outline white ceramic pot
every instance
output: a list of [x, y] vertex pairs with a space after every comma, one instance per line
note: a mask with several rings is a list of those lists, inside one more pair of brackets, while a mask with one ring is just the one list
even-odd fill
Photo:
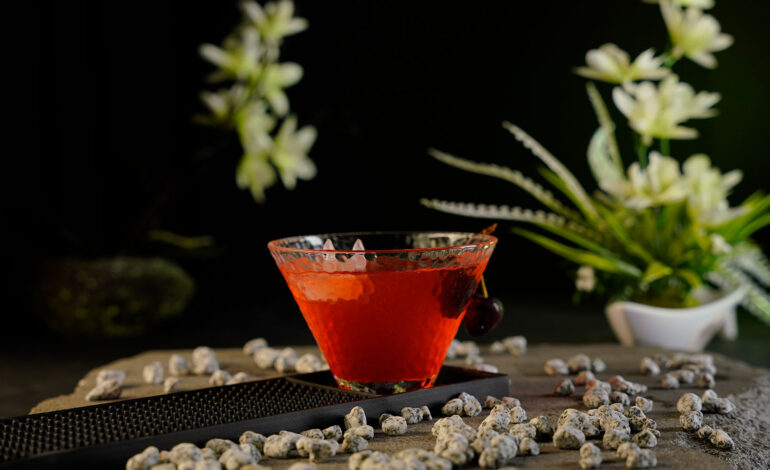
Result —
[[727, 339], [737, 338], [736, 308], [745, 294], [745, 289], [739, 289], [700, 305], [688, 308], [664, 308], [626, 301], [616, 301], [606, 306], [606, 315], [615, 334], [621, 343], [626, 346], [641, 345], [650, 345], [679, 350], [694, 351], [702, 350], [718, 331]]

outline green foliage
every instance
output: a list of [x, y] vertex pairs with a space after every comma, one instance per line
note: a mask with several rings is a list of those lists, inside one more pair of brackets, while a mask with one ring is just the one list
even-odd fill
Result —
[[[514, 227], [513, 232], [580, 266], [576, 287], [589, 286], [606, 295], [670, 307], [697, 305], [693, 290], [705, 288], [745, 291], [744, 306], [770, 325], [770, 261], [749, 238], [758, 230], [770, 225], [770, 197], [757, 192], [737, 207], [730, 207], [727, 196], [741, 178], [739, 170], [722, 174], [705, 155], [692, 155], [681, 166], [675, 159], [652, 150], [657, 138], [660, 150], [668, 153], [670, 138], [694, 138], [694, 132], [679, 125], [686, 120], [715, 116], [711, 106], [719, 100], [718, 93], [695, 93], [689, 85], [680, 82], [670, 69], [682, 55], [708, 67], [717, 65], [710, 53], [728, 46], [732, 39], [717, 29], [708, 33], [722, 42], [720, 47], [706, 41], [677, 44], [663, 56], [655, 58], [651, 49], [644, 52], [631, 64], [626, 53], [610, 43], [588, 53], [589, 66], [578, 69], [579, 75], [623, 85], [612, 90], [616, 106], [628, 119], [636, 146], [633, 153], [640, 159], [625, 168], [617, 144], [614, 123], [597, 87], [589, 82], [586, 89], [599, 124], [588, 146], [587, 161], [599, 189], [590, 196], [570, 170], [522, 129], [505, 121], [502, 125], [546, 166], [539, 169], [541, 176], [578, 210], [574, 210], [552, 193], [515, 169], [470, 161], [435, 150], [428, 152], [439, 161], [461, 169], [506, 180], [525, 190], [552, 212], [534, 211], [517, 207], [482, 205], [422, 199], [422, 205], [458, 215], [528, 223], [546, 233], [539, 233]], [[695, 35], [694, 26], [679, 22], [679, 7], [668, 4], [661, 7], [669, 29]], [[631, 83], [640, 79], [663, 80], [657, 89], [651, 82]], [[698, 21], [710, 22], [710, 16], [697, 11]], [[590, 278], [595, 272], [598, 283]]]
[[297, 63], [279, 63], [280, 47], [284, 37], [300, 32], [307, 28], [307, 21], [294, 16], [294, 6], [291, 0], [282, 0], [262, 6], [249, 0], [240, 4], [244, 20], [220, 45], [205, 44], [200, 47], [200, 55], [217, 68], [208, 78], [213, 83], [223, 83], [224, 86], [214, 91], [203, 91], [200, 98], [209, 110], [209, 115], [196, 117], [200, 123], [233, 129], [237, 132], [243, 151], [236, 173], [236, 184], [243, 189], [249, 189], [255, 200], [261, 203], [265, 201], [265, 190], [275, 184], [279, 177], [286, 189], [294, 189], [297, 179], [310, 180], [316, 175], [316, 168], [308, 153], [316, 138], [316, 131], [311, 125], [297, 129], [297, 117], [288, 114], [290, 106], [284, 90], [300, 81], [304, 69]]

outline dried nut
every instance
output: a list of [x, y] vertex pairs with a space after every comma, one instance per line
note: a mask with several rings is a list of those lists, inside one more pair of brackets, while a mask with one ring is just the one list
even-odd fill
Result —
[[517, 455], [521, 456], [530, 455], [534, 456], [539, 455], [540, 451], [539, 447], [534, 438], [526, 437], [521, 439], [518, 445]]
[[462, 433], [450, 431], [442, 433], [437, 437], [434, 449], [434, 453], [440, 457], [447, 459], [455, 465], [460, 466], [470, 462], [473, 458], [475, 453], [469, 442], [468, 438]]
[[296, 445], [297, 451], [301, 457], [309, 456], [311, 462], [318, 462], [333, 456], [335, 456], [340, 444], [335, 441], [320, 439], [314, 439], [307, 437], [303, 437], [297, 440]]
[[381, 426], [384, 433], [391, 436], [398, 435], [402, 435], [406, 433], [407, 429], [407, 421], [403, 417], [399, 416], [392, 416], [384, 420]]
[[496, 405], [500, 404], [501, 400], [491, 396], [487, 396], [485, 399], [483, 407], [489, 409], [493, 408]]
[[354, 434], [349, 434], [345, 436], [339, 449], [339, 453], [354, 453], [362, 451], [368, 448], [368, 441], [361, 437]]
[[269, 347], [264, 347], [266, 348], [261, 348], [254, 353], [253, 358], [258, 367], [262, 369], [270, 369], [274, 367], [275, 362], [280, 355], [279, 351]]
[[652, 359], [648, 357], [645, 357], [641, 360], [640, 369], [643, 374], [650, 375], [659, 375], [661, 371], [660, 370], [660, 366]]
[[[609, 405], [611, 409], [615, 410], [622, 413], [625, 411], [625, 405], [624, 405], [621, 403], [613, 403]], [[621, 392], [615, 392], [618, 393], [623, 393]]]
[[652, 411], [653, 407], [653, 401], [649, 399], [642, 397], [639, 396], [635, 398], [635, 403], [644, 413], [648, 413]]
[[581, 430], [571, 425], [564, 425], [557, 429], [553, 436], [553, 443], [557, 448], [564, 449], [579, 449], [585, 441], [585, 436]]
[[520, 400], [516, 399], [518, 398], [511, 397], [505, 396], [507, 397], [502, 397], [501, 402], [504, 405], [509, 408], [512, 408], [516, 406], [521, 406]]
[[305, 437], [312, 439], [321, 439], [321, 440], [325, 439], [324, 433], [319, 429], [317, 428], [312, 428], [314, 429], [309, 429], [301, 432], [300, 434]]
[[580, 459], [578, 463], [582, 469], [597, 468], [599, 467], [603, 459], [601, 451], [595, 444], [587, 442], [580, 447]]
[[461, 345], [460, 341], [455, 339], [453, 339], [450, 344], [447, 351], [446, 355], [446, 359], [449, 360], [455, 359], [458, 355], [457, 352]]
[[194, 349], [192, 355], [193, 372], [198, 375], [210, 375], [220, 368], [217, 360], [216, 355], [212, 349], [205, 346], [201, 346]]
[[595, 379], [594, 373], [589, 370], [581, 371], [574, 379], [573, 384], [580, 386], [584, 386], [587, 382], [589, 380]]
[[694, 384], [696, 376], [692, 370], [686, 369], [680, 369], [675, 371], [671, 372], [676, 376], [680, 383], [685, 384]]
[[661, 384], [662, 388], [667, 389], [675, 389], [679, 388], [680, 384], [678, 377], [672, 373], [668, 373], [661, 379]]
[[306, 353], [299, 357], [294, 365], [296, 372], [301, 373], [310, 373], [319, 371], [324, 369], [322, 361], [315, 355], [310, 353]]
[[429, 421], [433, 420], [431, 412], [428, 406], [424, 405], [420, 408], [423, 413], [423, 420], [427, 420]]
[[391, 413], [384, 413], [382, 414], [381, 414], [378, 421], [380, 425], [381, 425], [384, 420], [394, 415], [390, 414]]
[[553, 430], [549, 420], [546, 416], [541, 415], [531, 419], [529, 422], [531, 424], [535, 427], [536, 431], [536, 439], [540, 441], [550, 439], [553, 433]]
[[148, 384], [159, 384], [163, 383], [163, 372], [164, 374], [163, 365], [159, 361], [155, 361], [151, 363], [144, 366], [142, 373], [144, 382]]
[[243, 349], [243, 353], [247, 355], [251, 356], [258, 350], [262, 348], [268, 347], [268, 342], [263, 338], [257, 338], [250, 340], [244, 344]]
[[619, 427], [615, 427], [605, 431], [602, 441], [604, 449], [617, 449], [619, 445], [630, 440], [630, 433], [627, 432]]
[[346, 430], [344, 434], [343, 433], [343, 438], [348, 435], [355, 435], [370, 441], [374, 436], [374, 430], [372, 426], [368, 425], [362, 425]]
[[471, 356], [480, 356], [480, 349], [477, 344], [473, 341], [468, 340], [468, 341], [461, 342], [457, 349], [457, 355], [462, 357]]
[[279, 434], [277, 435], [271, 435], [267, 437], [263, 448], [265, 456], [271, 458], [289, 458], [291, 451], [295, 450], [295, 446], [296, 440], [291, 437], [292, 436]]
[[[362, 463], [375, 453], [370, 450], [364, 450], [355, 453], [349, 457], [348, 462], [348, 470], [359, 470]], [[387, 454], [382, 454], [385, 455], [387, 458]], [[381, 454], [379, 451], [377, 454]]]
[[169, 359], [169, 374], [176, 376], [181, 376], [188, 375], [191, 371], [191, 366], [189, 362], [180, 354], [172, 354]]
[[493, 411], [485, 418], [479, 426], [479, 431], [486, 429], [491, 429], [499, 433], [506, 432], [511, 420], [510, 411]]
[[339, 425], [333, 425], [322, 430], [323, 438], [329, 440], [333, 440], [338, 441], [343, 438], [343, 433]]
[[364, 410], [359, 406], [355, 406], [357, 407], [352, 408], [350, 412], [344, 416], [344, 420], [345, 430], [358, 427], [368, 424]]
[[494, 354], [499, 354], [504, 353], [507, 351], [504, 345], [501, 341], [494, 341], [490, 346], [490, 352]]
[[654, 452], [648, 449], [638, 449], [630, 452], [626, 459], [626, 466], [629, 468], [649, 468], [657, 466], [657, 460]]
[[694, 411], [686, 411], [680, 414], [680, 423], [683, 429], [687, 432], [695, 432], [702, 426], [702, 422], [703, 416], [702, 412], [693, 410]]
[[475, 370], [490, 373], [499, 373], [499, 369], [495, 366], [490, 364], [481, 363], [483, 364], [474, 364], [471, 369]]
[[175, 446], [169, 451], [168, 458], [170, 462], [177, 464], [187, 461], [198, 461], [203, 460], [202, 452], [198, 447], [191, 443], [180, 443]]
[[568, 359], [567, 364], [570, 372], [574, 374], [578, 373], [578, 372], [591, 369], [591, 362], [590, 358], [586, 355], [581, 353], [573, 356]]
[[617, 391], [614, 391], [609, 394], [609, 398], [612, 403], [619, 403], [625, 406], [630, 406], [630, 400], [629, 396], [625, 393]]
[[154, 446], [149, 446], [140, 453], [133, 455], [126, 463], [126, 470], [146, 470], [156, 465], [160, 464], [160, 457], [158, 448]]
[[477, 416], [481, 413], [482, 407], [480, 403], [476, 397], [465, 392], [462, 392], [458, 397], [463, 403], [463, 410], [466, 416], [472, 417]]
[[609, 394], [604, 390], [598, 387], [587, 389], [583, 396], [583, 403], [589, 408], [597, 408], [603, 405], [609, 405], [610, 401], [609, 398]]
[[441, 410], [443, 415], [449, 416], [454, 415], [458, 415], [462, 414], [464, 405], [461, 399], [455, 398], [450, 400], [443, 406]]
[[632, 439], [634, 443], [638, 445], [642, 448], [651, 448], [657, 446], [657, 439], [654, 433], [650, 429], [646, 429], [634, 435]]
[[575, 386], [570, 379], [563, 379], [557, 386], [555, 390], [555, 394], [561, 396], [568, 396], [572, 394], [575, 390]]
[[[201, 453], [204, 460], [217, 460], [219, 456], [215, 451], [207, 447], [203, 447], [205, 448], [201, 448]], [[164, 457], [163, 453], [161, 453], [161, 458], [162, 462]]]
[[724, 431], [720, 429], [714, 429], [711, 434], [710, 439], [711, 444], [720, 449], [727, 450], [731, 450], [735, 448], [735, 445], [731, 437]]
[[499, 468], [508, 465], [518, 453], [518, 443], [510, 436], [501, 433], [500, 435], [493, 437], [490, 443], [490, 447], [485, 449], [479, 457], [479, 466], [483, 468]]
[[221, 386], [226, 384], [232, 377], [230, 373], [222, 369], [221, 369], [214, 372], [209, 379], [209, 384], [212, 386]]
[[85, 397], [87, 401], [95, 401], [116, 399], [120, 397], [121, 393], [121, 383], [115, 379], [101, 381], [99, 384], [88, 392]]
[[680, 413], [688, 411], [701, 411], [702, 407], [702, 402], [700, 398], [693, 393], [686, 393], [681, 396], [677, 403], [677, 409]]
[[705, 372], [701, 372], [698, 376], [696, 380], [697, 385], [702, 388], [713, 389], [716, 383], [714, 378], [712, 374]]
[[592, 362], [592, 366], [591, 368], [594, 373], [598, 373], [602, 372], [606, 370], [606, 366], [605, 362], [601, 359], [599, 358], [595, 358]]
[[459, 415], [454, 415], [450, 417], [437, 420], [432, 427], [432, 431], [433, 436], [437, 437], [442, 434], [446, 433], [455, 432], [462, 434], [470, 441], [476, 436], [476, 430], [472, 427], [466, 424]]
[[415, 424], [420, 422], [423, 418], [423, 413], [420, 408], [404, 407], [401, 411], [401, 416], [405, 419], [407, 424]]
[[525, 354], [527, 351], [527, 339], [523, 336], [514, 336], [505, 338], [502, 342], [504, 346], [508, 351], [512, 355], [517, 356]]
[[597, 416], [588, 416], [588, 421], [583, 425], [581, 429], [584, 434], [587, 438], [591, 438], [598, 437], [602, 434], [602, 430], [600, 424], [600, 418]]
[[96, 384], [97, 386], [103, 383], [117, 381], [119, 386], [123, 386], [122, 385], [125, 380], [126, 374], [123, 370], [116, 370], [104, 369], [100, 370], [96, 377]]
[[234, 442], [227, 439], [214, 438], [206, 442], [205, 448], [209, 449], [216, 454], [217, 458], [221, 456], [225, 451], [231, 448], [239, 446]]
[[495, 430], [490, 427], [480, 427], [476, 433], [474, 438], [469, 440], [470, 444], [473, 449], [477, 454], [481, 454], [484, 449], [491, 447], [491, 442], [492, 438], [502, 433]]
[[466, 356], [465, 361], [464, 361], [467, 366], [473, 366], [477, 365], [482, 364], [484, 363], [484, 359], [482, 356], [478, 355], [470, 355]]
[[261, 454], [264, 450], [264, 446], [266, 439], [264, 435], [251, 431], [246, 430], [240, 437], [238, 442], [241, 444], [250, 444], [254, 445], [256, 449], [260, 451]]
[[586, 423], [588, 422], [588, 415], [578, 410], [572, 408], [568, 408], [563, 411], [560, 416], [557, 422], [557, 428], [568, 425], [573, 426], [579, 429]]
[[639, 407], [635, 405], [629, 407], [624, 411], [624, 415], [628, 418], [646, 418], [646, 416], [643, 410]]
[[535, 426], [529, 423], [519, 423], [511, 426], [508, 432], [513, 435], [517, 434], [522, 436], [522, 438], [527, 437], [532, 439], [536, 439], [537, 431]]
[[163, 385], [164, 393], [175, 393], [180, 391], [180, 380], [176, 377], [169, 377], [165, 379]]
[[711, 426], [707, 425], [703, 425], [696, 433], [697, 437], [702, 440], [709, 440], [711, 436], [713, 429]]
[[588, 379], [585, 384], [586, 391], [596, 388], [603, 390], [609, 394], [612, 390], [612, 386], [607, 382], [602, 381], [597, 379]]
[[244, 372], [238, 372], [226, 381], [226, 385], [230, 385], [248, 382], [253, 380], [251, 376]]
[[733, 402], [728, 399], [724, 398], [718, 398], [717, 401], [717, 412], [720, 414], [729, 414], [735, 410], [735, 406]]
[[561, 359], [554, 358], [547, 360], [544, 366], [545, 372], [549, 375], [568, 375], [569, 371], [567, 364]]
[[625, 442], [619, 445], [616, 450], [617, 455], [622, 459], [626, 459], [630, 453], [640, 450], [640, 447], [636, 443], [630, 442]]
[[[439, 457], [433, 453], [423, 449], [411, 448], [397, 452], [394, 457], [407, 463], [407, 469], [420, 469], [424, 467], [431, 470], [452, 470], [452, 463], [445, 459]], [[411, 459], [416, 459], [421, 465], [414, 464], [410, 465], [413, 460]]]
[[515, 406], [511, 408], [509, 413], [512, 424], [524, 423], [528, 421], [527, 415], [525, 410], [520, 406]]
[[652, 358], [660, 368], [669, 368], [671, 363], [670, 359], [666, 356], [662, 354], [658, 353], [655, 353]]

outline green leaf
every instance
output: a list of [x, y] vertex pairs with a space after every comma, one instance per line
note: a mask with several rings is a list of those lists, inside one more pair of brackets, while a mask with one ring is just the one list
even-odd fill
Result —
[[770, 225], [770, 214], [766, 214], [753, 220], [741, 228], [735, 236], [736, 240], [744, 240], [750, 237], [754, 233], [759, 230], [769, 225]]
[[525, 176], [519, 171], [493, 164], [479, 163], [457, 157], [447, 153], [434, 149], [429, 149], [428, 152], [431, 156], [441, 162], [459, 169], [475, 173], [495, 177], [510, 182], [526, 191], [547, 207], [557, 213], [574, 220], [581, 220], [582, 216], [578, 213], [568, 208], [553, 196], [553, 194], [531, 179]]
[[636, 278], [640, 278], [643, 274], [637, 267], [616, 259], [605, 257], [589, 251], [576, 249], [555, 241], [549, 238], [524, 229], [512, 228], [513, 232], [520, 235], [569, 260], [579, 264], [590, 266], [596, 269], [612, 273], [627, 275]]
[[543, 177], [547, 181], [558, 190], [573, 202], [577, 206], [579, 207], [580, 201], [576, 199], [574, 194], [567, 188], [565, 183], [560, 179], [558, 175], [552, 171], [545, 167], [539, 167], [538, 171]]
[[598, 90], [592, 82], [588, 82], [586, 86], [589, 98], [601, 127], [604, 129], [607, 141], [607, 149], [613, 163], [621, 174], [625, 171], [620, 156], [614, 132], [615, 126], [611, 118], [608, 110]]
[[642, 259], [648, 263], [651, 263], [655, 261], [654, 257], [643, 247], [632, 239], [621, 223], [612, 212], [605, 208], [599, 206], [599, 211], [601, 212], [603, 219], [608, 225], [618, 241], [620, 241], [629, 252], [630, 253]]
[[539, 223], [534, 223], [541, 228], [568, 240], [589, 250], [605, 256], [619, 258], [618, 256], [595, 241], [590, 240], [570, 229], [566, 227], [562, 227], [558, 226]]
[[577, 207], [588, 219], [592, 220], [596, 219], [598, 215], [594, 206], [591, 200], [575, 176], [554, 156], [549, 152], [539, 143], [520, 128], [509, 122], [504, 122], [503, 127], [507, 129], [524, 147], [528, 149], [537, 157], [564, 182], [564, 185], [571, 195], [571, 199], [576, 202]]
[[657, 261], [653, 261], [653, 262], [649, 264], [642, 278], [641, 282], [644, 284], [648, 284], [667, 276], [673, 273], [673, 270], [669, 267]]
[[690, 269], [684, 268], [674, 270], [674, 275], [675, 275], [684, 280], [689, 285], [693, 288], [699, 287], [703, 284], [701, 277], [694, 271]]

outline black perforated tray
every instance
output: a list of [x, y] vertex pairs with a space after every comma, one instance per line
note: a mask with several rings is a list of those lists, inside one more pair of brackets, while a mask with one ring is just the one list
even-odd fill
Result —
[[267, 435], [283, 430], [299, 431], [336, 424], [342, 425], [342, 417], [354, 406], [361, 406], [371, 420], [384, 412], [398, 412], [402, 407], [428, 405], [435, 416], [445, 401], [464, 391], [483, 399], [486, 395], [502, 396], [508, 393], [509, 381], [508, 376], [448, 366], [443, 366], [434, 388], [392, 395], [378, 395], [338, 389], [329, 371], [262, 380], [248, 383], [216, 387], [5, 419], [0, 421], [0, 468], [123, 468], [128, 458], [151, 444], [166, 450], [181, 442], [192, 442], [202, 446], [209, 439], [218, 437], [236, 440], [243, 431], [250, 430]]

